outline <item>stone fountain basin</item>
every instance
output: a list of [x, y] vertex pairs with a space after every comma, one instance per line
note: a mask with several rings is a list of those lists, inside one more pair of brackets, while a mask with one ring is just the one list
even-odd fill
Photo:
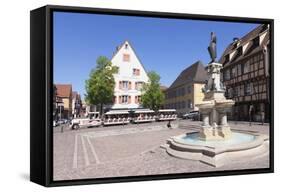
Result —
[[221, 108], [229, 108], [231, 107], [236, 103], [232, 100], [212, 100], [208, 101], [204, 101], [201, 103], [200, 104], [196, 104], [196, 108], [197, 106], [200, 110], [204, 109]]
[[195, 104], [197, 105], [195, 106], [202, 110], [203, 109], [209, 109], [214, 107], [215, 106], [215, 102], [213, 101], [203, 101], [203, 102], [199, 104]]
[[[193, 134], [194, 133], [183, 134], [178, 136], [172, 137], [167, 141], [166, 150], [168, 154], [175, 157], [192, 160], [197, 160], [215, 167], [223, 166], [227, 162], [235, 160], [242, 160], [240, 159], [250, 160], [250, 158], [256, 158], [260, 156], [268, 153], [269, 149], [269, 137], [266, 135], [256, 133], [242, 132], [237, 132], [238, 133], [248, 134], [254, 136], [253, 140], [248, 142], [244, 142], [240, 144], [228, 145], [216, 145], [216, 146], [209, 144], [206, 140], [205, 144], [199, 143], [201, 144], [193, 144], [187, 143], [182, 139], [189, 134]], [[235, 134], [236, 132], [232, 132]]]
[[232, 107], [235, 103], [233, 100], [216, 100], [215, 105], [216, 108], [228, 108]]

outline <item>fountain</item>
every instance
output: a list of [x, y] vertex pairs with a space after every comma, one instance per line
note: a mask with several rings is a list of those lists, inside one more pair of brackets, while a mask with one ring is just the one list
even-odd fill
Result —
[[257, 133], [241, 131], [232, 131], [227, 122], [227, 113], [235, 103], [233, 100], [227, 99], [224, 97], [225, 89], [220, 79], [221, 75], [222, 64], [216, 62], [216, 36], [212, 31], [211, 36], [211, 41], [208, 48], [211, 58], [211, 62], [207, 65], [208, 79], [203, 89], [204, 97], [203, 102], [197, 105], [202, 116], [202, 124], [199, 132], [185, 134], [169, 138], [167, 144], [163, 146], [170, 155], [180, 158], [193, 160], [197, 160], [216, 167], [224, 165], [228, 161], [230, 160], [255, 158], [268, 153], [269, 140], [268, 136]]

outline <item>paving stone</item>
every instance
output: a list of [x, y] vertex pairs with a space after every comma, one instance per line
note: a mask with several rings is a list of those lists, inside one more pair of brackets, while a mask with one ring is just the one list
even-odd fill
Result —
[[[87, 129], [81, 129], [76, 131], [65, 128], [62, 134], [59, 128], [55, 128], [54, 135], [54, 180], [62, 180], [92, 178], [113, 177], [127, 176], [164, 174], [196, 172], [245, 169], [264, 168], [269, 167], [269, 156], [268, 154], [250, 161], [246, 159], [240, 159], [236, 161], [232, 161], [221, 167], [215, 168], [198, 161], [185, 160], [173, 157], [167, 154], [165, 150], [159, 146], [165, 144], [169, 137], [189, 132], [199, 131], [201, 121], [180, 120], [179, 123], [179, 128], [173, 129], [169, 129], [165, 127], [166, 122], [134, 125], [103, 127]], [[269, 134], [269, 128], [268, 124], [262, 125], [254, 122], [251, 127], [247, 122], [229, 123], [233, 130], [242, 130], [252, 132], [257, 132], [265, 134]]]

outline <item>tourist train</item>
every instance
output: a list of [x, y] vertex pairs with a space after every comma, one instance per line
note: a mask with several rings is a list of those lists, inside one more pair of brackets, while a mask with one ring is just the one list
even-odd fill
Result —
[[143, 123], [147, 123], [157, 121], [172, 121], [177, 119], [176, 109], [163, 109], [156, 111], [155, 111], [148, 109], [137, 109], [133, 110], [111, 110], [105, 113], [101, 119], [99, 112], [88, 112], [87, 117], [83, 118], [77, 118], [73, 119], [70, 123], [70, 127], [73, 129], [78, 129], [81, 127], [96, 127], [100, 126], [121, 125], [125, 125], [130, 123], [134, 124]]
[[129, 112], [125, 110], [119, 110], [117, 111], [109, 111], [104, 114], [103, 122], [102, 120], [103, 125], [115, 125], [124, 124], [122, 125], [130, 123], [130, 119]]

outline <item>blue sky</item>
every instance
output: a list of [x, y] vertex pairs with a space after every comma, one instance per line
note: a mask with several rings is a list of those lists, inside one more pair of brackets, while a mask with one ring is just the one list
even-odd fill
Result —
[[171, 19], [119, 16], [101, 15], [81, 13], [54, 12], [54, 83], [71, 83], [73, 86], [73, 90], [78, 91], [83, 98], [85, 91], [84, 86], [91, 69], [95, 67], [97, 57], [103, 55], [111, 59], [113, 52], [117, 46], [121, 44], [126, 40], [130, 41], [142, 63], [147, 71], [154, 70], [161, 76], [161, 84], [168, 86], [175, 80], [182, 70], [199, 60], [206, 64], [210, 61], [209, 55], [207, 49], [210, 39], [210, 32], [213, 31], [217, 34], [217, 49], [219, 57], [228, 44], [231, 43], [234, 37], [241, 37], [251, 30], [258, 26], [257, 24], [207, 21]]

